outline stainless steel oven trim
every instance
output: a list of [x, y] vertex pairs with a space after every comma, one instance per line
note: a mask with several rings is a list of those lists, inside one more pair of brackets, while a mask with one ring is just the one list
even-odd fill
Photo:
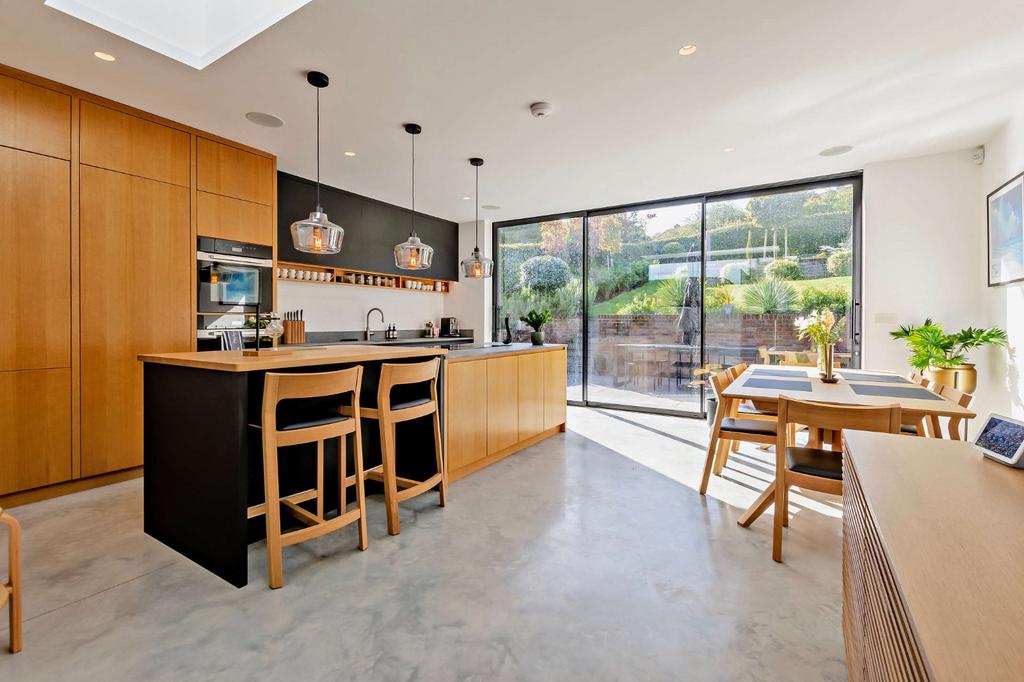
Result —
[[253, 266], [251, 267], [273, 268], [273, 261], [270, 259], [262, 259], [247, 257], [226, 255], [222, 254], [213, 254], [200, 251], [196, 251], [196, 261]]

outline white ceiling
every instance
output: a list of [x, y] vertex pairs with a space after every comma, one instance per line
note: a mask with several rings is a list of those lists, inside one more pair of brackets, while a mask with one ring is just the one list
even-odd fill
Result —
[[[278, 154], [281, 170], [313, 176], [313, 89], [303, 80], [306, 69], [320, 69], [332, 77], [331, 87], [323, 92], [323, 179], [327, 183], [405, 206], [409, 201], [409, 141], [400, 124], [414, 120], [425, 129], [417, 141], [417, 209], [455, 220], [472, 220], [473, 174], [466, 157], [483, 156], [481, 203], [503, 207], [482, 217], [504, 219], [709, 191], [856, 169], [875, 161], [964, 148], [983, 143], [1024, 99], [1024, 4], [1014, 0], [849, 0], [843, 3], [800, 0], [506, 0], [315, 0], [200, 71], [46, 7], [41, 0], [0, 0], [0, 61]], [[284, 128], [260, 128], [243, 118], [247, 111], [265, 111], [285, 119]], [[557, 112], [543, 120], [530, 117], [528, 104], [538, 99], [553, 102]], [[841, 143], [855, 145], [849, 155], [822, 159], [816, 152]], [[677, 49], [688, 42], [699, 46], [695, 56], [679, 57]], [[112, 64], [91, 57], [95, 49], [117, 56]]]

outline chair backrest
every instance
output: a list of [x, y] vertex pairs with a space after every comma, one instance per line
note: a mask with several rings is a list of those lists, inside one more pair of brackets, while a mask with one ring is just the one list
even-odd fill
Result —
[[276, 410], [278, 403], [283, 400], [325, 397], [348, 393], [354, 393], [353, 402], [357, 407], [361, 385], [363, 369], [361, 365], [342, 370], [313, 373], [281, 373], [267, 372], [264, 381], [264, 391], [262, 409], [263, 427], [268, 430], [276, 430]]
[[768, 347], [765, 345], [759, 345], [757, 349], [758, 356], [761, 364], [771, 364], [771, 357], [768, 351]]
[[377, 400], [378, 408], [390, 408], [390, 393], [392, 388], [397, 385], [430, 382], [431, 399], [437, 401], [436, 382], [440, 364], [439, 358], [435, 357], [428, 361], [398, 364], [394, 363], [383, 363], [381, 367]]
[[810, 427], [838, 431], [845, 429], [894, 433], [899, 433], [901, 425], [901, 409], [898, 404], [882, 406], [854, 406], [805, 401], [781, 395], [778, 402], [778, 415], [779, 433], [784, 437], [786, 432], [785, 425], [795, 423]]
[[914, 383], [926, 388], [929, 387], [930, 381], [927, 377], [917, 372], [912, 370], [907, 374], [907, 379]]
[[940, 384], [934, 389], [936, 393], [956, 403], [963, 408], [968, 408], [973, 401], [974, 396], [948, 385]]
[[745, 372], [748, 367], [747, 363], [739, 363], [739, 364], [729, 367], [727, 371], [729, 372], [733, 380], [737, 379], [741, 375]]
[[726, 369], [711, 376], [711, 380], [715, 394], [720, 404], [723, 401], [722, 394], [735, 379], [729, 369]]

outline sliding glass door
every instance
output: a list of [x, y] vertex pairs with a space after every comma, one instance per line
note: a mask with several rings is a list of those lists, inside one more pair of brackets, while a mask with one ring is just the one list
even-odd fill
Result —
[[830, 309], [843, 324], [843, 339], [836, 351], [841, 366], [860, 367], [860, 175], [856, 175], [525, 220], [495, 223], [495, 332], [500, 337], [507, 315], [516, 340], [528, 340], [529, 332], [518, 318], [530, 309], [550, 310], [553, 320], [546, 329], [548, 341], [569, 345], [569, 400], [584, 404], [678, 414], [704, 415], [707, 372], [740, 363], [815, 364], [818, 356], [808, 341], [800, 339], [795, 321], [811, 312]]

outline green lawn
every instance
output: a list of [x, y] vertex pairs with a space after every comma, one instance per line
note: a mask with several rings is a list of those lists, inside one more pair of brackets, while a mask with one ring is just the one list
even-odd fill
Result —
[[[659, 285], [659, 281], [650, 281], [641, 286], [618, 295], [606, 301], [595, 304], [592, 308], [593, 315], [612, 315], [617, 314], [619, 309], [639, 296], [646, 294], [652, 296]], [[847, 276], [805, 280], [793, 280], [789, 282], [796, 289], [798, 296], [804, 289], [813, 287], [823, 289], [839, 289], [849, 292], [852, 287], [852, 277]], [[742, 303], [743, 291], [751, 285], [727, 285], [732, 293], [737, 311], [742, 312]]]

